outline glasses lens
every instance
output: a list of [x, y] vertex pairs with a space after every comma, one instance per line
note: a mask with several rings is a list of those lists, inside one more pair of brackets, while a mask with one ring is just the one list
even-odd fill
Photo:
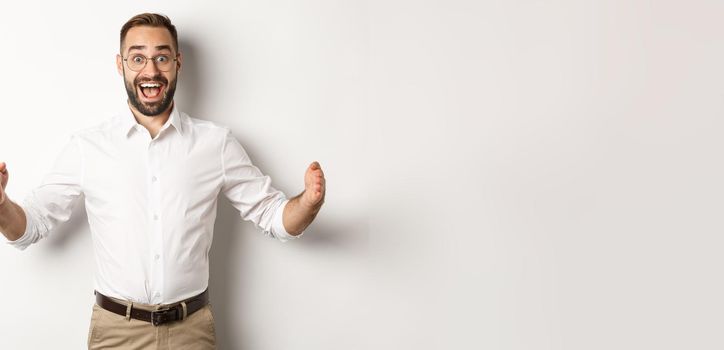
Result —
[[140, 55], [133, 55], [129, 57], [128, 56], [127, 62], [129, 69], [136, 71], [140, 71], [144, 67], [146, 63], [146, 59], [144, 56]]
[[154, 58], [154, 62], [155, 62], [157, 68], [162, 71], [167, 71], [171, 68], [172, 64], [171, 63], [173, 62], [170, 56], [166, 55], [159, 55]]

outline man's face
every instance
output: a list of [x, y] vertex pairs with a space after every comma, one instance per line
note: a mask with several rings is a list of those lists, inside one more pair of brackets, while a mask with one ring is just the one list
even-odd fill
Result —
[[[157, 116], [168, 110], [172, 104], [177, 82], [177, 76], [181, 66], [181, 54], [177, 52], [173, 45], [173, 39], [169, 31], [163, 27], [140, 26], [131, 28], [127, 33], [122, 48], [122, 56], [118, 55], [116, 60], [118, 72], [124, 77], [124, 81], [130, 104], [138, 111], [145, 116]], [[172, 59], [179, 59], [171, 63], [164, 73], [151, 58], [164, 55]], [[134, 57], [138, 59], [138, 55], [147, 57], [144, 67], [135, 71], [128, 67]]]

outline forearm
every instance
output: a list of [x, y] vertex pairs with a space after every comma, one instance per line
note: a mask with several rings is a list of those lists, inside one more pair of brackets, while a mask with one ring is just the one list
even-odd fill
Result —
[[295, 236], [303, 232], [312, 222], [321, 208], [322, 203], [312, 207], [306, 206], [301, 202], [301, 198], [304, 193], [304, 192], [291, 199], [284, 208], [283, 217], [283, 223], [287, 232]]
[[14, 241], [20, 238], [25, 232], [27, 221], [24, 211], [19, 205], [9, 199], [6, 195], [0, 206], [0, 231], [9, 241]]

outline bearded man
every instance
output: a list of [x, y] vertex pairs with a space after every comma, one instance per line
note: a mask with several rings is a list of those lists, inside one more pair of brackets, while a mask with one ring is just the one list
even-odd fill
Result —
[[96, 296], [88, 337], [88, 349], [214, 349], [216, 345], [213, 316], [208, 297], [209, 255], [219, 193], [223, 193], [246, 221], [251, 221], [268, 236], [284, 241], [300, 237], [319, 212], [325, 197], [325, 177], [318, 162], [312, 162], [304, 174], [304, 192], [290, 199], [271, 185], [271, 179], [252, 164], [246, 152], [228, 128], [213, 122], [195, 119], [177, 109], [173, 96], [184, 57], [179, 50], [176, 28], [165, 15], [145, 13], [133, 17], [123, 25], [120, 34], [120, 52], [116, 58], [116, 67], [124, 82], [128, 97], [126, 110], [95, 126], [74, 133], [40, 186], [32, 190], [21, 204], [13, 202], [5, 192], [9, 177], [8, 165], [0, 161], [0, 230], [9, 244], [21, 250], [47, 236], [59, 224], [68, 220], [75, 202], [84, 197], [95, 257], [94, 283]]

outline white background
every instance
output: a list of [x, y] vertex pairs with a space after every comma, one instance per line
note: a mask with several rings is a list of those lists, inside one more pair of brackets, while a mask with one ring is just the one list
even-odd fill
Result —
[[[283, 244], [263, 236], [222, 197], [212, 252], [211, 291], [221, 349], [281, 350], [344, 349], [720, 349], [724, 347], [723, 223], [724, 195], [722, 159], [724, 96], [724, 1], [361, 1], [317, 0], [204, 3], [187, 1], [115, 1], [16, 2], [0, 10], [0, 108], [0, 160], [7, 161], [11, 176], [7, 193], [17, 201], [38, 185], [72, 131], [95, 125], [123, 106], [126, 95], [114, 65], [120, 26], [135, 13], [154, 10], [169, 15], [178, 28], [185, 60], [176, 101], [190, 115], [230, 126], [253, 160], [290, 197], [302, 190], [304, 168], [315, 159], [323, 165], [329, 185], [325, 207], [302, 239]], [[0, 246], [0, 347], [4, 349], [84, 349], [93, 300], [91, 243], [82, 203], [71, 220], [43, 241], [22, 252]]]

